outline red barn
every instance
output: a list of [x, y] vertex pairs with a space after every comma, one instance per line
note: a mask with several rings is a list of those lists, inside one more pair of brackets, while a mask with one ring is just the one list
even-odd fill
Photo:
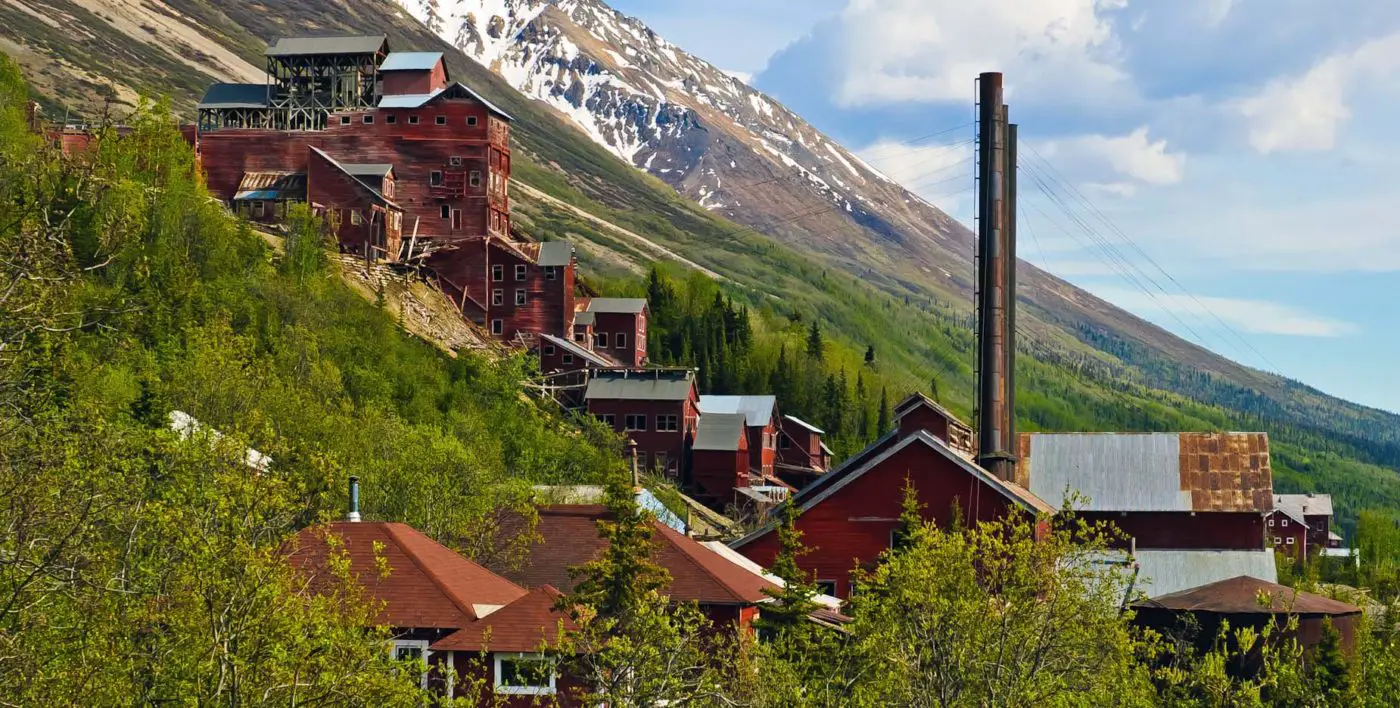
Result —
[[[672, 528], [652, 518], [653, 561], [670, 573], [670, 582], [666, 591], [674, 602], [694, 602], [718, 626], [748, 627], [758, 614], [760, 605], [770, 599], [764, 589], [776, 590], [776, 586]], [[528, 551], [528, 557], [519, 569], [500, 569], [502, 574], [526, 586], [553, 586], [569, 593], [576, 583], [568, 570], [593, 560], [604, 550], [606, 541], [598, 536], [598, 521], [610, 518], [606, 507], [599, 505], [549, 505], [538, 507], [537, 537]]]
[[775, 470], [778, 477], [791, 486], [800, 489], [827, 472], [830, 467], [831, 452], [822, 440], [823, 430], [793, 416], [782, 416]]
[[738, 414], [744, 416], [747, 428], [749, 459], [748, 466], [755, 476], [774, 479], [774, 466], [776, 462], [781, 417], [779, 413], [776, 398], [770, 395], [705, 395], [700, 398], [699, 407], [702, 414]]
[[643, 367], [647, 361], [647, 320], [649, 312], [647, 302], [644, 298], [595, 298], [583, 302], [583, 311], [592, 316], [592, 338], [594, 351], [608, 351], [609, 355], [630, 367]]
[[[848, 598], [851, 591], [851, 572], [857, 565], [870, 564], [891, 545], [901, 511], [905, 485], [912, 482], [927, 518], [945, 524], [958, 513], [967, 523], [1001, 518], [1011, 513], [1052, 514], [1054, 509], [1020, 486], [997, 478], [924, 429], [906, 433], [896, 430], [792, 497], [788, 503], [797, 505], [802, 512], [796, 523], [811, 551], [798, 562], [806, 571], [811, 572], [827, 594]], [[761, 566], [770, 566], [779, 552], [775, 523], [771, 523], [729, 545]]]
[[1297, 560], [1303, 561], [1322, 552], [1326, 549], [1340, 547], [1342, 539], [1331, 530], [1332, 504], [1330, 495], [1307, 493], [1303, 494], [1278, 494], [1274, 496], [1274, 508], [1267, 518], [1269, 544]]
[[667, 370], [656, 369], [644, 371], [599, 371], [592, 374], [584, 394], [587, 411], [636, 443], [639, 466], [655, 469], [672, 479], [688, 485], [690, 470], [684, 468], [685, 455], [698, 427], [699, 413], [694, 371], [688, 370]]
[[[444, 693], [462, 694], [446, 667], [463, 674], [482, 676], [493, 693], [509, 697], [510, 705], [530, 705], [534, 698], [558, 696], [569, 706], [568, 681], [548, 669], [534, 682], [518, 681], [518, 665], [550, 666], [540, 648], [554, 643], [561, 617], [551, 610], [557, 591], [547, 586], [531, 592], [457, 554], [405, 524], [346, 521], [308, 528], [297, 535], [289, 550], [289, 563], [307, 575], [312, 588], [320, 592], [333, 592], [337, 581], [330, 571], [332, 556], [343, 552], [349, 560], [351, 576], [371, 600], [381, 606], [375, 623], [389, 626], [395, 634], [391, 650], [398, 659], [425, 659], [430, 669], [422, 678], [423, 685]], [[380, 563], [386, 562], [391, 572], [383, 576]]]
[[749, 446], [744, 414], [703, 413], [700, 418], [696, 436], [691, 448], [691, 474], [694, 490], [693, 496], [714, 508], [722, 509], [735, 502], [735, 490], [750, 487]]

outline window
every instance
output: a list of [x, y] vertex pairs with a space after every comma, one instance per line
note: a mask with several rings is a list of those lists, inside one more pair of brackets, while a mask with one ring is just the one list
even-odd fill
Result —
[[347, 125], [351, 124], [351, 117], [347, 115], [348, 116], [340, 116], [340, 125]]
[[478, 116], [466, 116], [466, 124], [469, 126], [476, 126], [478, 123]]
[[504, 266], [500, 264], [492, 265], [492, 280], [496, 282], [500, 282], [504, 280]]
[[385, 116], [385, 124], [396, 124], [396, 115], [390, 114]]
[[1274, 538], [1273, 536], [1273, 543], [1278, 546], [1281, 542], [1281, 537], [1279, 537], [1275, 536]]
[[614, 414], [600, 414], [596, 416], [600, 421], [610, 427], [615, 427], [615, 418]]
[[890, 535], [889, 548], [894, 549], [899, 549], [903, 548], [907, 545], [908, 539], [907, 534], [902, 527], [898, 526], [890, 531]]
[[1283, 527], [1287, 527], [1289, 523], [1288, 518], [1287, 520], [1286, 518], [1281, 520], [1281, 526]]
[[265, 217], [265, 203], [262, 201], [254, 201], [253, 204], [253, 212], [255, 216], [260, 217]]
[[419, 124], [419, 116], [415, 115], [411, 115], [407, 118], [410, 125], [415, 125]]
[[604, 348], [608, 347], [608, 333], [604, 332], [599, 333], [595, 333], [595, 347]]
[[555, 355], [556, 351], [555, 345], [550, 344], [544, 345], [544, 354], [547, 356], [551, 356]]
[[1271, 527], [1275, 526], [1275, 519], [1271, 518], [1270, 517], [1268, 525]]
[[460, 167], [462, 164], [462, 158], [459, 156], [449, 156], [449, 165], [455, 167]]
[[498, 306], [504, 303], [504, 289], [493, 289], [492, 294], [492, 305]]
[[574, 363], [574, 358], [572, 354], [566, 353], [562, 355], [562, 364], [570, 365]]
[[1287, 537], [1286, 540], [1286, 544], [1289, 545], [1293, 545], [1295, 542], [1295, 538], [1291, 537]]
[[585, 340], [586, 334], [583, 332], [575, 332], [574, 337], [574, 341], [582, 344]]
[[362, 116], [362, 120], [364, 124], [374, 124], [374, 114], [366, 114]]
[[350, 220], [352, 225], [357, 226], [362, 225], [364, 222], [363, 216], [361, 214], [358, 210], [351, 210], [350, 215]]
[[790, 448], [790, 439], [786, 436], [780, 436], [779, 441], [779, 448], [785, 450]]
[[514, 269], [515, 275], [515, 280], [522, 281], [526, 279], [527, 273], [527, 265], [523, 264], [516, 264]]
[[625, 349], [627, 346], [627, 333], [620, 332], [615, 335], [614, 342], [615, 342], [614, 346], [618, 349]]
[[673, 432], [678, 430], [678, 416], [673, 414], [656, 415], [656, 430], [662, 432]]
[[645, 432], [647, 429], [646, 414], [627, 414], [625, 417], [625, 431]]
[[837, 582], [834, 580], [817, 580], [815, 584], [819, 591], [823, 594], [835, 597], [837, 589]]
[[499, 694], [514, 695], [553, 695], [556, 691], [556, 674], [554, 661], [539, 653], [527, 653], [507, 654], [499, 653], [494, 655], [495, 692]]
[[524, 289], [515, 289], [515, 305], [520, 306], [527, 304], [527, 291]]
[[440, 215], [442, 219], [446, 219], [450, 218], [450, 207], [446, 204], [440, 205]]
[[474, 171], [476, 170], [470, 172], [469, 177], [469, 185], [474, 188], [481, 186], [481, 175], [480, 171]]
[[[393, 645], [393, 658], [397, 661], [409, 663], [414, 662], [426, 662], [430, 654], [428, 648], [429, 640], [394, 640]], [[426, 690], [428, 684], [428, 675], [426, 663], [423, 664], [424, 670], [420, 678], [420, 686]]]
[[442, 171], [436, 170], [430, 171], [430, 186], [443, 186], [443, 175]]
[[647, 470], [647, 453], [644, 451], [637, 451], [637, 465], [640, 470]]
[[545, 276], [546, 280], [552, 281], [557, 279], [558, 273], [558, 267], [550, 266], [545, 269]]
[[499, 335], [503, 334], [503, 321], [499, 319], [491, 320], [491, 333], [494, 335]]
[[654, 456], [655, 465], [657, 469], [663, 472], [667, 471], [668, 458], [667, 453], [661, 451], [657, 451]]
[[436, 115], [435, 118], [435, 125], [447, 125], [447, 120], [446, 116], [442, 115]]

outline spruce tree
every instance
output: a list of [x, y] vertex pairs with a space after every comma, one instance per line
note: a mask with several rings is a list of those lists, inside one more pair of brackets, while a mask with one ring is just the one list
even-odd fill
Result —
[[818, 322], [813, 320], [808, 333], [807, 342], [807, 355], [814, 360], [822, 361], [824, 352], [824, 343]]
[[1324, 623], [1321, 639], [1317, 647], [1312, 669], [1312, 680], [1318, 693], [1323, 698], [1326, 705], [1340, 705], [1348, 694], [1350, 680], [1348, 663], [1342, 651], [1340, 634], [1328, 619]]
[[796, 505], [789, 503], [784, 506], [777, 529], [779, 552], [769, 569], [772, 574], [783, 580], [784, 585], [778, 589], [765, 589], [764, 592], [776, 601], [763, 605], [755, 625], [764, 640], [777, 640], [795, 631], [805, 630], [812, 625], [807, 618], [818, 606], [814, 599], [818, 591], [809, 574], [801, 568], [797, 561], [809, 551], [802, 542], [802, 532], [796, 528], [796, 522], [801, 513]]
[[869, 366], [874, 366], [876, 359], [875, 349], [873, 344], [867, 346], [867, 349], [865, 353], [864, 360], [865, 364]]
[[883, 435], [889, 432], [892, 416], [888, 399], [886, 387], [882, 386], [879, 407], [876, 436]]
[[619, 474], [606, 486], [605, 497], [609, 517], [598, 522], [599, 537], [607, 541], [606, 547], [598, 558], [570, 571], [579, 579], [573, 594], [565, 600], [565, 606], [574, 607], [582, 605], [591, 608], [600, 617], [620, 619], [635, 613], [650, 593], [664, 589], [669, 583], [669, 573], [652, 561], [653, 536], [652, 519], [648, 513], [637, 506], [630, 480]]

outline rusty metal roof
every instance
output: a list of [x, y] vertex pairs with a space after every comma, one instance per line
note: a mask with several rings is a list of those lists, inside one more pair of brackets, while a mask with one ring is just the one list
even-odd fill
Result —
[[1027, 481], [1031, 491], [1055, 506], [1062, 506], [1067, 490], [1086, 496], [1088, 511], [1200, 511], [1263, 512], [1273, 509], [1272, 474], [1266, 433], [1080, 433], [1058, 434], [1033, 433], [1021, 435], [1018, 477]]
[[283, 200], [294, 201], [306, 201], [306, 177], [304, 173], [273, 171], [255, 171], [244, 173], [234, 197], [234, 201], [252, 200], [275, 201]]
[[1245, 575], [1235, 577], [1161, 596], [1135, 604], [1137, 607], [1226, 614], [1317, 614], [1337, 616], [1361, 613], [1360, 608], [1350, 604]]

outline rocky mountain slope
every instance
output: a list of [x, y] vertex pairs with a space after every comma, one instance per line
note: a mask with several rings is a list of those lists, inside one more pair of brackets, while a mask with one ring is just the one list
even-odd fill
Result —
[[[265, 42], [287, 34], [388, 33], [392, 47], [444, 50], [454, 78], [466, 82], [516, 117], [513, 202], [520, 222], [544, 235], [574, 240], [590, 270], [634, 274], [655, 258], [681, 259], [719, 275], [749, 301], [785, 316], [822, 319], [830, 335], [860, 347], [877, 343], [884, 373], [912, 388], [938, 376], [945, 402], [963, 412], [970, 408], [971, 362], [968, 322], [971, 237], [965, 229], [868, 168], [782, 107], [592, 0], [438, 1], [434, 30], [420, 22], [426, 6], [402, 7], [397, 0], [345, 0], [332, 4], [307, 0], [10, 0], [0, 3], [0, 48], [20, 62], [50, 115], [98, 115], [111, 98], [118, 113], [135, 103], [137, 94], [169, 96], [174, 110], [187, 118], [203, 87], [214, 80], [244, 80], [261, 65]], [[1342, 469], [1354, 499], [1400, 500], [1400, 479], [1390, 470], [1363, 463], [1400, 467], [1400, 417], [1342, 401], [1295, 382], [1249, 369], [1189, 343], [1023, 263], [1023, 404], [1028, 423], [1041, 428], [1264, 428], [1274, 435], [1285, 479], [1296, 488]], [[478, 57], [499, 57], [484, 64], [454, 49], [459, 42]], [[725, 219], [751, 224], [767, 238]]]

